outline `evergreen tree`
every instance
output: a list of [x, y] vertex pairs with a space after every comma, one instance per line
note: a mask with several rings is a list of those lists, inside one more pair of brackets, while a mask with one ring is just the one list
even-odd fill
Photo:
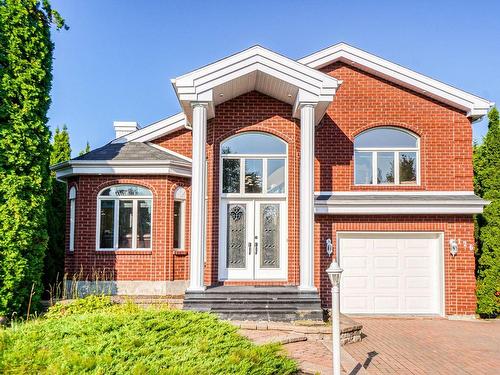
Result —
[[51, 8], [48, 0], [0, 0], [0, 234], [0, 315], [8, 315], [15, 311], [25, 313], [32, 297], [32, 305], [36, 305], [39, 300], [42, 289], [41, 277], [43, 266], [43, 259], [47, 245], [46, 214], [46, 199], [50, 189], [49, 167], [50, 147], [50, 133], [46, 125], [47, 119], [46, 115], [50, 104], [50, 97], [53, 45], [50, 38], [50, 28], [53, 23], [59, 28], [64, 27], [64, 20]]
[[80, 151], [79, 156], [81, 156], [91, 151], [90, 145], [88, 141], [86, 142], [86, 146], [84, 150]]
[[487, 200], [491, 201], [482, 214], [477, 216], [476, 220], [477, 250], [476, 256], [477, 262], [476, 276], [477, 280], [478, 313], [482, 315], [493, 316], [500, 314], [500, 130], [499, 111], [494, 107], [488, 114], [489, 121], [487, 134], [483, 140], [483, 144], [474, 148], [474, 178], [475, 192]]
[[[48, 246], [46, 256], [44, 262], [44, 268], [43, 283], [46, 291], [58, 281], [62, 279], [64, 272], [64, 265], [66, 222], [66, 184], [56, 180], [54, 171], [51, 174], [51, 193], [47, 208], [48, 216]], [[50, 164], [52, 165], [71, 159], [71, 152], [69, 134], [65, 125], [62, 130], [56, 128], [51, 149]]]

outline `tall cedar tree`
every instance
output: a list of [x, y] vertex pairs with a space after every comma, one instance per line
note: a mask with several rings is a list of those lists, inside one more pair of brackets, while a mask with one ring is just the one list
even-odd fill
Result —
[[499, 113], [496, 107], [489, 112], [488, 131], [481, 145], [474, 148], [474, 181], [475, 193], [492, 202], [484, 210], [483, 214], [476, 216], [476, 230], [478, 249], [476, 254], [477, 264], [476, 274], [477, 278], [477, 293], [478, 303], [477, 312], [484, 316], [498, 316], [500, 312], [500, 128]]
[[47, 231], [46, 201], [50, 188], [49, 166], [50, 148], [50, 133], [46, 125], [50, 98], [53, 44], [50, 39], [51, 25], [55, 24], [57, 28], [65, 27], [64, 21], [56, 11], [52, 10], [48, 0], [0, 0], [0, 234], [0, 315], [8, 315], [14, 312], [26, 313], [32, 289], [33, 293], [32, 306], [38, 303], [42, 289], [41, 277], [48, 236]]
[[[66, 224], [66, 184], [56, 180], [54, 171], [51, 174], [51, 194], [47, 205], [48, 221], [48, 246], [46, 255], [44, 261], [43, 283], [46, 291], [62, 279], [64, 271], [64, 263]], [[53, 165], [70, 159], [71, 153], [69, 134], [65, 125], [62, 130], [56, 128], [51, 149], [50, 164]]]
[[87, 140], [86, 145], [84, 150], [80, 151], [79, 156], [81, 156], [91, 151], [90, 145], [88, 141]]

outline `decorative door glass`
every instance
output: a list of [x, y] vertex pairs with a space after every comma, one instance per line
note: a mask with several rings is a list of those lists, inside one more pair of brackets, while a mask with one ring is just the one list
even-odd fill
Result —
[[246, 205], [240, 204], [228, 204], [227, 207], [227, 264], [227, 268], [246, 268], [246, 250], [245, 246], [247, 241], [246, 236]]
[[260, 268], [279, 268], [280, 238], [279, 227], [280, 229], [280, 209], [279, 204], [261, 204], [261, 245]]

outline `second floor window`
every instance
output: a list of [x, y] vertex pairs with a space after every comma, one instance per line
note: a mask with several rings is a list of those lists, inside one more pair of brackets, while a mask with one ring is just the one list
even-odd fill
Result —
[[356, 185], [415, 185], [419, 184], [419, 175], [420, 151], [419, 138], [413, 134], [405, 130], [393, 127], [381, 127], [370, 129], [358, 135], [354, 141], [354, 177]]

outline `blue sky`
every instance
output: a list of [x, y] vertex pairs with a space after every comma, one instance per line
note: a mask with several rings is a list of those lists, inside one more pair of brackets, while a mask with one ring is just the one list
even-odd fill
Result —
[[[94, 149], [114, 138], [113, 120], [137, 121], [143, 126], [178, 112], [179, 106], [169, 79], [258, 43], [291, 58], [299, 58], [338, 42], [343, 41], [424, 74], [496, 102], [500, 102], [500, 1], [433, 0], [395, 1], [376, 0], [322, 1], [266, 0], [239, 1], [95, 0], [52, 0], [52, 4], [65, 18], [70, 27], [69, 31], [54, 32], [53, 37], [56, 44], [52, 95], [53, 101], [49, 113], [51, 129], [64, 124], [68, 125], [74, 155], [84, 148], [88, 140]], [[480, 140], [488, 127], [484, 121], [474, 124], [474, 138]]]

